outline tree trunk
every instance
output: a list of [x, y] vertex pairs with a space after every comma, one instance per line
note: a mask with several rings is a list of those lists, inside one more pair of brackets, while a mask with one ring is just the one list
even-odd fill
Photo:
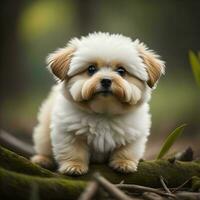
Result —
[[96, 29], [98, 22], [98, 17], [101, 7], [102, 4], [101, 1], [95, 0], [76, 0], [75, 2], [76, 8], [77, 26], [79, 35], [86, 35], [90, 32], [99, 31]]
[[24, 73], [22, 73], [22, 68], [20, 62], [19, 45], [18, 26], [18, 22], [20, 13], [23, 8], [22, 5], [23, 1], [21, 0], [16, 1], [6, 0], [8, 1], [4, 1], [0, 7], [0, 23], [1, 27], [0, 38], [1, 45], [0, 52], [0, 89], [1, 93], [0, 100], [3, 101], [5, 96], [9, 96], [13, 97], [21, 91], [22, 87], [24, 87]]

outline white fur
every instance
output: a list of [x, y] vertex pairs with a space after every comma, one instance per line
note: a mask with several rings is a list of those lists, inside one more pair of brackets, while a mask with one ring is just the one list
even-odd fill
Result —
[[[75, 136], [83, 134], [87, 135], [87, 143], [92, 150], [91, 153], [91, 157], [95, 158], [95, 155], [99, 153], [101, 154], [110, 152], [120, 145], [124, 145], [128, 143], [137, 143], [138, 140], [145, 140], [149, 134], [151, 123], [149, 112], [149, 106], [146, 102], [137, 108], [133, 112], [121, 115], [114, 116], [110, 116], [99, 114], [92, 114], [81, 110], [74, 105], [65, 98], [62, 94], [62, 90], [61, 85], [57, 87], [56, 96], [52, 113], [51, 128], [51, 138], [53, 147], [53, 151], [56, 158], [62, 156], [59, 154], [67, 155], [70, 151], [70, 143], [72, 144], [74, 140]], [[145, 142], [138, 148], [134, 148], [134, 154], [142, 156], [145, 146]], [[97, 161], [102, 161], [101, 158]]]
[[[143, 155], [147, 138], [150, 132], [151, 120], [148, 101], [151, 99], [151, 89], [147, 84], [149, 77], [148, 70], [141, 57], [138, 50], [139, 40], [132, 41], [130, 38], [117, 34], [101, 33], [94, 33], [80, 39], [75, 38], [70, 41], [67, 46], [74, 49], [73, 54], [70, 58], [70, 63], [66, 72], [70, 80], [59, 81], [52, 91], [52, 94], [42, 107], [39, 117], [39, 123], [35, 130], [34, 137], [36, 150], [38, 155], [51, 156], [51, 149], [53, 149], [53, 153], [60, 166], [59, 170], [64, 173], [73, 174], [73, 173], [82, 174], [87, 172], [89, 160], [98, 161], [102, 162], [110, 156], [110, 166], [121, 171], [132, 172], [136, 170], [138, 161]], [[84, 88], [92, 83], [84, 80], [91, 80], [90, 77], [81, 76], [80, 72], [86, 70], [88, 66], [97, 60], [101, 60], [108, 65], [113, 61], [122, 64], [125, 69], [133, 76], [132, 78], [137, 77], [143, 86], [139, 86], [124, 79], [120, 86], [124, 88], [125, 98], [124, 102], [131, 104], [128, 110], [124, 111], [125, 105], [120, 103], [116, 98], [106, 102], [105, 97], [94, 98], [90, 104], [90, 108], [84, 109], [84, 106], [81, 107], [77, 102], [83, 103], [88, 99], [84, 98], [85, 92]], [[102, 66], [97, 73], [100, 78], [103, 77], [118, 76], [116, 72], [109, 68], [111, 66]], [[50, 70], [55, 58], [65, 52], [66, 46], [50, 55], [47, 60]], [[68, 85], [73, 76], [79, 74], [74, 81]], [[100, 82], [96, 84], [96, 92], [100, 87]], [[163, 65], [162, 61], [155, 60]], [[157, 55], [150, 55], [157, 58]], [[164, 67], [160, 73], [164, 72]]]
[[70, 67], [68, 73], [69, 76], [72, 76], [81, 71], [85, 70], [89, 61], [94, 60], [101, 59], [107, 62], [114, 60], [118, 60], [124, 64], [127, 71], [132, 74], [136, 76], [142, 80], [146, 81], [148, 80], [148, 76], [146, 71], [146, 67], [143, 63], [141, 58], [140, 58], [137, 50], [138, 40], [133, 41], [128, 37], [119, 34], [99, 33], [93, 33], [86, 37], [82, 37], [80, 40], [76, 38], [71, 40], [69, 43], [69, 45], [76, 49], [74, 56], [71, 61]]

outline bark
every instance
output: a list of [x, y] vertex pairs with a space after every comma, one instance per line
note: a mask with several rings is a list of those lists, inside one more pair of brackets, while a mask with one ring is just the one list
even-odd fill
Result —
[[[134, 184], [153, 187], [162, 187], [160, 180], [161, 175], [169, 187], [177, 187], [187, 180], [192, 178], [191, 183], [187, 186], [199, 191], [200, 185], [200, 161], [194, 161], [188, 162], [176, 161], [172, 164], [167, 160], [144, 161], [139, 163], [138, 170], [137, 172], [130, 174], [125, 174], [117, 173], [105, 165], [91, 165], [88, 174], [80, 177], [71, 177], [57, 174], [33, 164], [28, 160], [4, 148], [0, 147], [0, 186], [1, 190], [0, 195], [0, 199], [7, 199], [13, 197], [19, 197], [16, 199], [29, 199], [32, 194], [37, 195], [43, 199], [76, 199], [81, 193], [86, 186], [87, 181], [92, 179], [94, 172], [100, 172], [102, 176], [103, 176], [113, 183], [120, 183], [123, 179], [125, 184]], [[31, 192], [32, 190], [36, 190], [36, 192]]]

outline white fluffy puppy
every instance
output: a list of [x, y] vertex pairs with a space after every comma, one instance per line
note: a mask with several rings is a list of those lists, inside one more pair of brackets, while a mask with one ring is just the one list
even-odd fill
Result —
[[164, 72], [164, 63], [160, 60], [158, 56], [151, 51], [142, 43], [137, 40], [133, 41], [129, 38], [119, 34], [99, 33], [88, 34], [88, 37], [74, 38], [68, 43], [66, 47], [59, 49], [47, 57], [48, 68], [58, 81], [57, 85], [53, 87], [50, 95], [43, 104], [39, 113], [39, 122], [34, 131], [34, 139], [35, 149], [37, 154], [31, 158], [33, 162], [47, 167], [50, 165], [53, 157], [57, 162], [61, 173], [81, 175], [87, 172], [90, 161], [99, 162], [103, 162], [108, 161], [110, 167], [119, 171], [127, 173], [136, 171], [139, 159], [144, 155], [145, 146], [150, 130], [151, 122], [148, 102], [151, 96], [151, 92], [160, 77]]

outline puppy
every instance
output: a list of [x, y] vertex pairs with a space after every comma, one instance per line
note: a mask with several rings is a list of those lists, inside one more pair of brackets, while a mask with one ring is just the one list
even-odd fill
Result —
[[87, 37], [76, 38], [72, 39], [64, 48], [59, 49], [50, 55], [47, 59], [48, 68], [57, 80], [57, 84], [52, 89], [50, 94], [41, 107], [38, 118], [39, 122], [34, 131], [33, 137], [35, 146], [36, 155], [32, 157], [32, 162], [47, 167], [51, 165], [53, 157], [59, 165], [59, 172], [71, 175], [81, 175], [87, 173], [90, 161], [95, 162], [108, 162], [110, 167], [121, 172], [127, 173], [136, 171], [139, 159], [143, 156], [148, 136], [150, 132], [151, 120], [148, 103], [150, 99], [152, 89], [155, 88], [157, 81], [164, 72], [164, 62], [160, 60], [158, 56], [137, 40], [134, 41], [127, 37], [118, 34], [100, 33], [89, 34]]

